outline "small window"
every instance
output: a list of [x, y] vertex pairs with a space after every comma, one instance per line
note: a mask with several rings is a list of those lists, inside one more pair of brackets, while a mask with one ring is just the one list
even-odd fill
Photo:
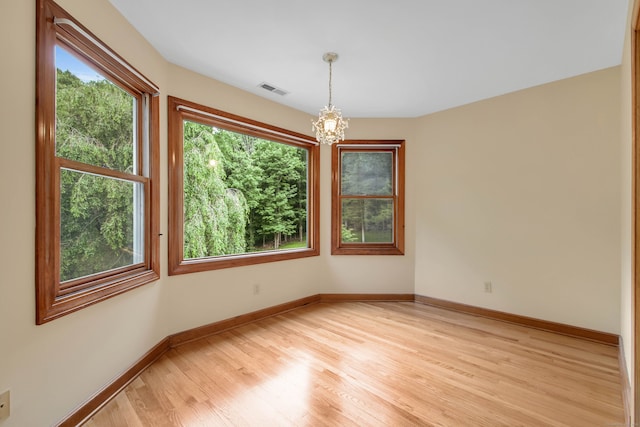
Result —
[[274, 127], [169, 96], [169, 176], [170, 196], [169, 207], [170, 227], [169, 244], [170, 274], [178, 274], [284, 260], [318, 255], [318, 145], [310, 137]]
[[332, 254], [343, 255], [402, 255], [404, 251], [404, 141], [346, 141], [332, 146], [332, 168], [333, 172], [332, 191]]
[[159, 277], [158, 250], [158, 218], [157, 163], [158, 138], [158, 88], [92, 35], [53, 1], [39, 0], [37, 22], [37, 147], [36, 203], [37, 231], [36, 273], [37, 279], [37, 324], [43, 323], [117, 294], [155, 280]]

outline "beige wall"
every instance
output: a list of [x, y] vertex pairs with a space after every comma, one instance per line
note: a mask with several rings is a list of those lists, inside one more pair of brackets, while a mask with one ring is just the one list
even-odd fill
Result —
[[[421, 190], [416, 203], [416, 258], [415, 289], [418, 294], [619, 334], [620, 278], [620, 196], [619, 99], [620, 69], [616, 67], [483, 101], [421, 118], [415, 155], [421, 162], [410, 179], [420, 185]], [[484, 281], [492, 281], [493, 293], [484, 293]]]
[[[352, 119], [348, 137], [407, 140], [406, 256], [398, 257], [330, 256], [330, 150], [323, 146], [321, 157], [321, 257], [171, 277], [166, 274], [167, 246], [162, 241], [162, 280], [41, 326], [35, 326], [34, 265], [34, 86], [35, 6], [33, 1], [5, 0], [0, 3], [2, 76], [0, 86], [3, 97], [1, 116], [0, 194], [6, 201], [0, 213], [0, 391], [12, 389], [12, 417], [1, 426], [45, 426], [59, 420], [129, 366], [168, 334], [320, 292], [367, 292], [416, 293], [617, 333], [620, 329], [620, 156], [618, 117], [619, 111], [619, 67], [418, 119]], [[310, 135], [311, 117], [166, 63], [105, 0], [59, 0], [59, 4], [161, 87], [162, 233], [167, 234], [166, 94], [176, 96]], [[484, 280], [494, 281], [494, 294], [481, 293]], [[261, 283], [262, 293], [254, 297], [251, 290], [254, 283]]]

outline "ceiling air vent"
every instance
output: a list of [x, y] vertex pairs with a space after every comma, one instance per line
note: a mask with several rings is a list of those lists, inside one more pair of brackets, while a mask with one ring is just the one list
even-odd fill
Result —
[[266, 90], [279, 95], [283, 96], [287, 94], [288, 94], [288, 92], [275, 86], [265, 82], [262, 83], [258, 85], [258, 86]]

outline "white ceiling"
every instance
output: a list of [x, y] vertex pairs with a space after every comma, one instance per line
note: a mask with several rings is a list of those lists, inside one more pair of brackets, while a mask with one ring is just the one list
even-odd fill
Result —
[[[321, 59], [324, 52], [335, 51], [340, 57], [333, 67], [333, 103], [342, 110], [345, 117], [415, 117], [537, 85], [621, 64], [628, 0], [318, 0], [109, 0], [168, 61], [244, 90], [314, 115], [328, 100], [328, 64]], [[289, 92], [283, 97], [258, 87], [263, 81]]]

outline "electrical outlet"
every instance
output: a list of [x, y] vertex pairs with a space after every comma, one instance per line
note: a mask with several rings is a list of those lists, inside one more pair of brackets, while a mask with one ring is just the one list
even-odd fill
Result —
[[260, 285], [258, 284], [254, 284], [253, 287], [253, 293], [254, 295], [258, 295], [260, 292]]
[[488, 281], [487, 281], [485, 282], [484, 283], [484, 291], [487, 293], [492, 293], [492, 282]]
[[10, 391], [8, 390], [1, 394], [0, 395], [0, 420], [3, 420], [9, 417], [10, 413]]

